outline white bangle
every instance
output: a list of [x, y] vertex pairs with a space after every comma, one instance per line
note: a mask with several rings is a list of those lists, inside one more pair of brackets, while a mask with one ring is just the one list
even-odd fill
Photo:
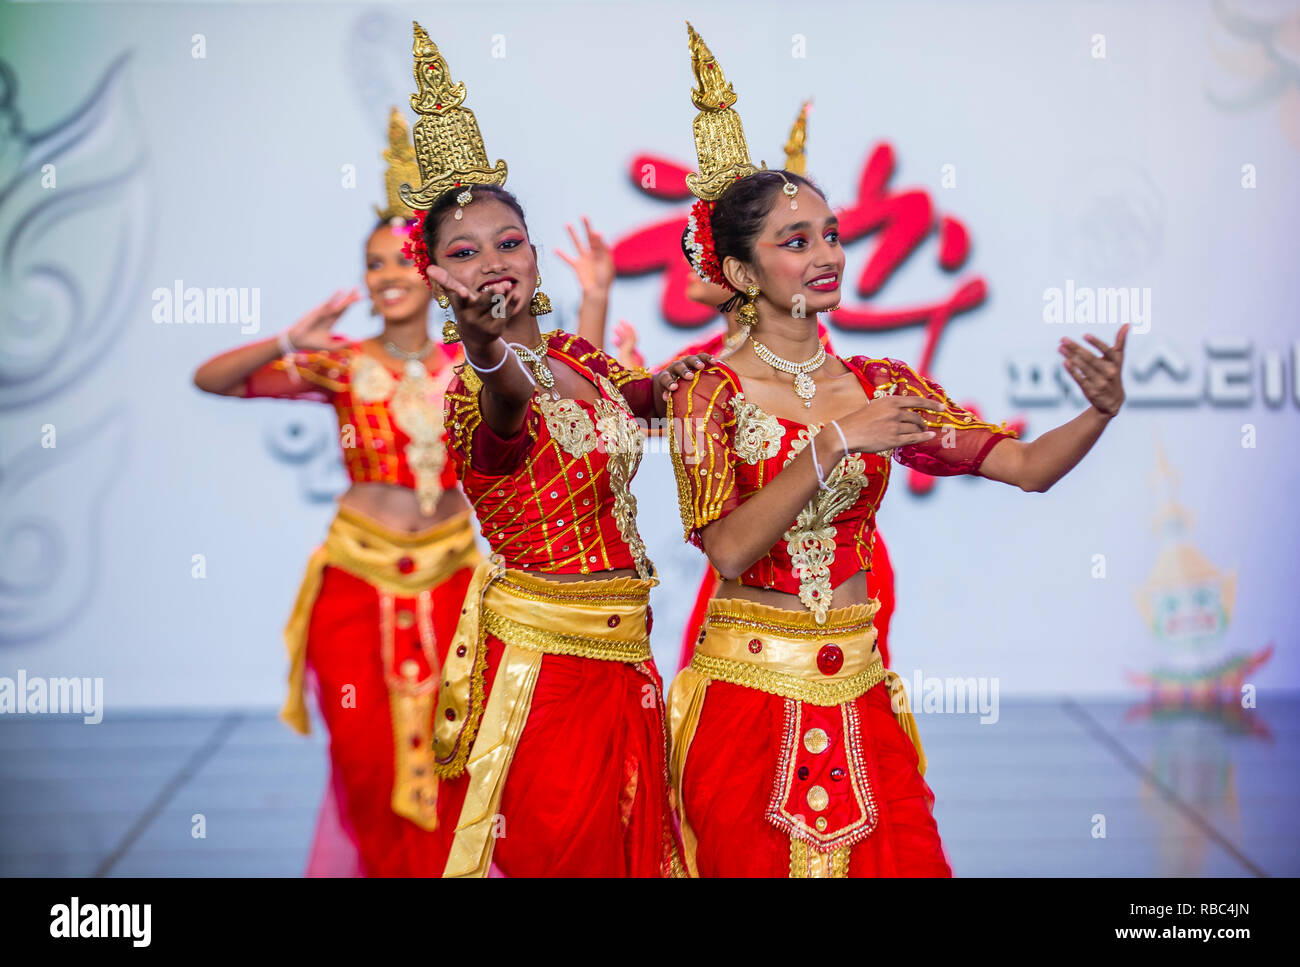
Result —
[[818, 482], [819, 490], [828, 490], [831, 488], [826, 484], [816, 451], [815, 434], [810, 440], [810, 450]]
[[474, 371], [480, 374], [489, 374], [501, 368], [504, 364], [508, 356], [512, 354], [509, 348], [507, 347], [498, 363], [488, 368], [481, 368], [475, 365], [466, 350], [465, 357], [466, 361]]
[[285, 356], [290, 355], [295, 352], [297, 348], [293, 343], [290, 334], [290, 330], [286, 329], [280, 332], [277, 336], [277, 344], [281, 351], [281, 354]]
[[831, 424], [837, 431], [841, 440], [845, 456], [847, 457], [850, 453], [845, 436], [837, 421], [832, 419]]

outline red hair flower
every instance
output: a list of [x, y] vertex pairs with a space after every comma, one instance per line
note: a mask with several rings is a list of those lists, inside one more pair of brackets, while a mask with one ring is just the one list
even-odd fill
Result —
[[414, 217], [410, 224], [408, 235], [402, 249], [404, 256], [411, 261], [419, 273], [426, 286], [432, 289], [432, 283], [427, 274], [427, 270], [431, 263], [424, 237], [424, 225], [428, 211], [423, 209], [416, 209]]
[[711, 227], [711, 215], [714, 204], [698, 198], [692, 207], [684, 237], [684, 244], [689, 262], [701, 279], [735, 291], [723, 274], [716, 253]]

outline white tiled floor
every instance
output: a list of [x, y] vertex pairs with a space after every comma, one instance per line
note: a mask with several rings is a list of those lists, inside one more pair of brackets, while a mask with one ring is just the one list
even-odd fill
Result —
[[[1132, 717], [1129, 706], [1081, 701], [1002, 702], [999, 723], [982, 727], [972, 715], [922, 715], [917, 718], [929, 760], [927, 778], [936, 794], [936, 819], [957, 876], [1300, 876], [1300, 831], [1294, 819], [1300, 795], [1300, 697], [1274, 695], [1249, 714], [1257, 734], [1229, 729], [1210, 716], [1184, 714], [1161, 721]], [[325, 780], [325, 737], [319, 728], [307, 739], [290, 732], [269, 712], [133, 716], [88, 727], [75, 720], [0, 719], [0, 874], [11, 876], [297, 876], [302, 872]], [[192, 838], [192, 816], [205, 816], [206, 838]], [[1105, 838], [1093, 836], [1097, 816], [1105, 817]]]

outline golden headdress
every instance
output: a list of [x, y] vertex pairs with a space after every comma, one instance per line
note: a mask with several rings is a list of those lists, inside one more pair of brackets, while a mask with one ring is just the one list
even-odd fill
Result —
[[691, 95], [692, 102], [700, 110], [692, 123], [700, 171], [686, 175], [686, 184], [693, 194], [706, 201], [716, 201], [734, 180], [759, 171], [751, 162], [740, 118], [732, 107], [737, 99], [734, 89], [727, 81], [720, 66], [704, 42], [688, 22], [688, 37], [696, 83]]
[[811, 105], [811, 100], [804, 102], [790, 132], [789, 138], [784, 147], [786, 158], [784, 169], [800, 176], [806, 175], [806, 154], [805, 149], [807, 133], [807, 120]]
[[408, 220], [414, 217], [414, 210], [402, 200], [401, 187], [418, 180], [419, 174], [408, 126], [398, 109], [393, 107], [390, 114], [388, 135], [389, 147], [383, 152], [382, 157], [388, 166], [385, 172], [386, 206], [382, 211], [377, 205], [374, 209], [381, 220], [388, 221], [399, 219]]
[[451, 188], [466, 186], [467, 190], [458, 198], [464, 205], [472, 199], [468, 185], [505, 185], [508, 167], [502, 159], [490, 166], [483, 139], [473, 112], [463, 106], [467, 91], [463, 82], [453, 83], [445, 59], [421, 26], [415, 21], [413, 49], [417, 92], [411, 95], [410, 104], [419, 116], [414, 129], [414, 151], [422, 183], [418, 189], [403, 184], [400, 191], [401, 199], [412, 208], [428, 210], [439, 195]]

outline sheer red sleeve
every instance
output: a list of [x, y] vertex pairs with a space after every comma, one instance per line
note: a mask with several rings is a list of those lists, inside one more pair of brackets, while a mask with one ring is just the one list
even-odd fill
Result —
[[711, 365], [698, 372], [694, 380], [680, 383], [670, 398], [668, 413], [672, 430], [670, 445], [685, 539], [702, 549], [699, 531], [714, 521], [726, 516], [740, 504], [735, 471], [735, 417], [732, 400], [740, 390], [729, 371], [722, 367]]
[[244, 386], [246, 398], [260, 398], [300, 399], [331, 402], [335, 394], [343, 390], [346, 384], [349, 362], [342, 348], [291, 353], [274, 360], [256, 370], [246, 378]]
[[1004, 424], [997, 425], [983, 421], [953, 401], [938, 382], [920, 374], [898, 359], [863, 361], [870, 370], [874, 369], [873, 380], [877, 385], [875, 396], [904, 394], [920, 396], [944, 404], [942, 411], [920, 411], [936, 436], [922, 443], [896, 448], [892, 453], [893, 460], [907, 467], [935, 476], [948, 476], [977, 473], [986, 456], [996, 443], [1003, 439], [1015, 438], [1019, 435]]
[[505, 476], [513, 473], [522, 465], [538, 435], [539, 412], [535, 403], [530, 404], [524, 422], [516, 433], [507, 438], [501, 437], [483, 420], [479, 405], [479, 394], [483, 385], [472, 369], [466, 365], [461, 367], [448, 385], [444, 398], [444, 417], [449, 449], [459, 477], [464, 480], [470, 471], [489, 476]]

